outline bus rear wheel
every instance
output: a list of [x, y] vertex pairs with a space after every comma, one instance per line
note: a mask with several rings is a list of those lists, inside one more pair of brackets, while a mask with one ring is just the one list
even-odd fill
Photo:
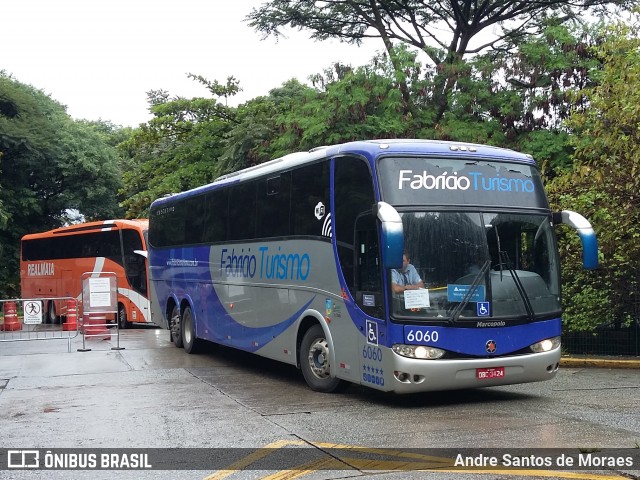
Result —
[[341, 385], [341, 380], [330, 375], [330, 362], [329, 364], [330, 353], [329, 346], [324, 331], [321, 326], [316, 324], [309, 329], [305, 334], [302, 340], [299, 356], [300, 365], [305, 380], [312, 390], [320, 392], [329, 393], [338, 389]]
[[125, 306], [121, 304], [118, 305], [117, 320], [118, 324], [118, 328], [122, 329], [126, 329], [130, 327], [131, 325], [129, 321], [127, 319]]
[[177, 348], [183, 348], [183, 340], [182, 336], [181, 327], [180, 314], [177, 305], [174, 305], [172, 309], [169, 322], [170, 334], [171, 339]]
[[60, 319], [57, 315], [55, 303], [53, 300], [50, 300], [47, 305], [47, 313], [46, 322], [50, 324], [58, 324]]
[[195, 332], [195, 327], [193, 319], [193, 315], [190, 307], [187, 306], [184, 310], [181, 321], [183, 345], [185, 351], [189, 354], [194, 354], [199, 350], [200, 342], [196, 337]]

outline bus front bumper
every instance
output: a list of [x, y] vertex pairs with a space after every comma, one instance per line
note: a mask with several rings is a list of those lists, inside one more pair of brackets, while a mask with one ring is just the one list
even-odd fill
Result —
[[554, 378], [559, 368], [561, 353], [562, 349], [558, 348], [548, 352], [508, 357], [501, 357], [484, 359], [420, 360], [403, 357], [394, 353], [394, 370], [390, 388], [397, 393], [409, 393], [429, 391], [480, 388], [503, 385], [544, 381]]

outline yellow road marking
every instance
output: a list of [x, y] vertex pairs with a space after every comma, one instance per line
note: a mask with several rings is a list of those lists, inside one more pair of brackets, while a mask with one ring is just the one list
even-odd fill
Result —
[[309, 444], [320, 448], [335, 449], [354, 450], [359, 452], [375, 454], [394, 457], [416, 459], [438, 463], [442, 463], [442, 466], [454, 467], [454, 460], [446, 457], [440, 457], [398, 450], [394, 450], [383, 448], [375, 448], [338, 444], [322, 442], [309, 442]]
[[348, 469], [342, 462], [334, 458], [327, 458], [321, 459], [304, 464], [289, 470], [285, 470], [265, 477], [261, 477], [261, 480], [292, 480], [323, 469], [340, 469], [341, 466], [346, 467], [342, 469]]
[[433, 472], [460, 473], [483, 474], [519, 475], [528, 476], [533, 476], [574, 479], [583, 480], [630, 480], [626, 477], [616, 475], [606, 475], [563, 471], [541, 470], [517, 470], [513, 469], [505, 470], [484, 470], [480, 471], [476, 470], [442, 469], [433, 470]]
[[220, 480], [229, 476], [236, 472], [245, 468], [255, 462], [270, 455], [272, 449], [282, 448], [289, 445], [305, 445], [306, 443], [301, 441], [281, 440], [269, 444], [248, 455], [240, 460], [226, 467], [226, 468], [204, 478], [204, 480]]
[[310, 445], [318, 448], [348, 450], [360, 452], [421, 461], [381, 460], [366, 459], [351, 457], [342, 457], [338, 459], [330, 457], [320, 459], [278, 472], [269, 476], [261, 477], [261, 480], [293, 480], [322, 469], [349, 470], [347, 469], [385, 471], [427, 471], [431, 472], [506, 475], [519, 475], [536, 477], [548, 477], [581, 480], [628, 480], [626, 476], [595, 474], [583, 472], [525, 469], [472, 469], [453, 466], [455, 462], [452, 458], [434, 456], [405, 451], [363, 447], [323, 442], [311, 442], [287, 440], [281, 440], [269, 444], [212, 475], [208, 476], [203, 480], [220, 480], [245, 468], [255, 462], [271, 454], [271, 450], [291, 446]]

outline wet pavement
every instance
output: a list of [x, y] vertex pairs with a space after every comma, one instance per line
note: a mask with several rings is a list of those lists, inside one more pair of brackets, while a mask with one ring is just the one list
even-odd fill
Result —
[[[227, 349], [208, 349], [201, 355], [189, 355], [172, 345], [167, 330], [140, 327], [120, 331], [119, 342], [114, 328], [110, 340], [87, 339], [85, 345], [92, 350], [82, 353], [83, 337], [72, 337], [70, 353], [65, 339], [23, 342], [0, 342], [0, 448], [76, 449], [151, 448], [258, 448], [276, 444], [295, 449], [301, 442], [307, 446], [335, 445], [348, 449], [354, 446], [419, 448], [436, 446], [453, 447], [568, 447], [587, 446], [632, 448], [640, 442], [640, 416], [637, 409], [640, 390], [640, 369], [611, 370], [611, 359], [590, 359], [590, 365], [603, 368], [583, 369], [584, 364], [571, 365], [572, 358], [563, 359], [564, 367], [555, 381], [471, 391], [434, 393], [429, 395], [393, 396], [353, 385], [346, 394], [325, 395], [310, 391], [296, 368]], [[230, 468], [228, 476], [215, 468], [171, 471], [0, 471], [0, 479], [141, 478], [193, 479], [214, 478], [268, 478], [272, 473]], [[370, 476], [363, 470], [338, 471], [310, 469], [308, 473], [297, 470], [273, 478], [346, 478]], [[417, 472], [386, 473], [375, 471], [375, 478], [422, 478]], [[462, 473], [439, 472], [431, 479], [466, 478]], [[601, 480], [606, 477], [555, 476], [546, 472], [541, 478], [586, 478]], [[538, 478], [534, 473], [503, 475], [499, 478]], [[605, 479], [624, 478], [611, 471]]]

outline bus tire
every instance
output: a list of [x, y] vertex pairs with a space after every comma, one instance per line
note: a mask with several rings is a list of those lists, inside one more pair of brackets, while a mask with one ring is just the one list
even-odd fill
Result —
[[46, 323], [53, 324], [58, 324], [60, 319], [57, 315], [55, 303], [53, 300], [50, 300], [47, 305], [47, 312]]
[[329, 393], [338, 389], [341, 385], [342, 381], [335, 377], [331, 377], [329, 360], [330, 354], [328, 343], [324, 331], [320, 325], [316, 324], [309, 329], [303, 337], [299, 354], [299, 361], [304, 378], [306, 382], [312, 390], [320, 392]]
[[117, 321], [119, 330], [120, 329], [125, 329], [130, 328], [131, 324], [127, 319], [125, 306], [121, 304], [118, 304]]
[[179, 311], [177, 305], [174, 305], [172, 309], [171, 315], [169, 321], [170, 337], [174, 344], [178, 348], [183, 348], [183, 339], [181, 329], [181, 324]]
[[200, 346], [200, 342], [195, 335], [195, 325], [193, 319], [193, 315], [190, 307], [188, 305], [183, 312], [181, 322], [183, 346], [185, 351], [189, 354], [193, 354], [198, 352]]

